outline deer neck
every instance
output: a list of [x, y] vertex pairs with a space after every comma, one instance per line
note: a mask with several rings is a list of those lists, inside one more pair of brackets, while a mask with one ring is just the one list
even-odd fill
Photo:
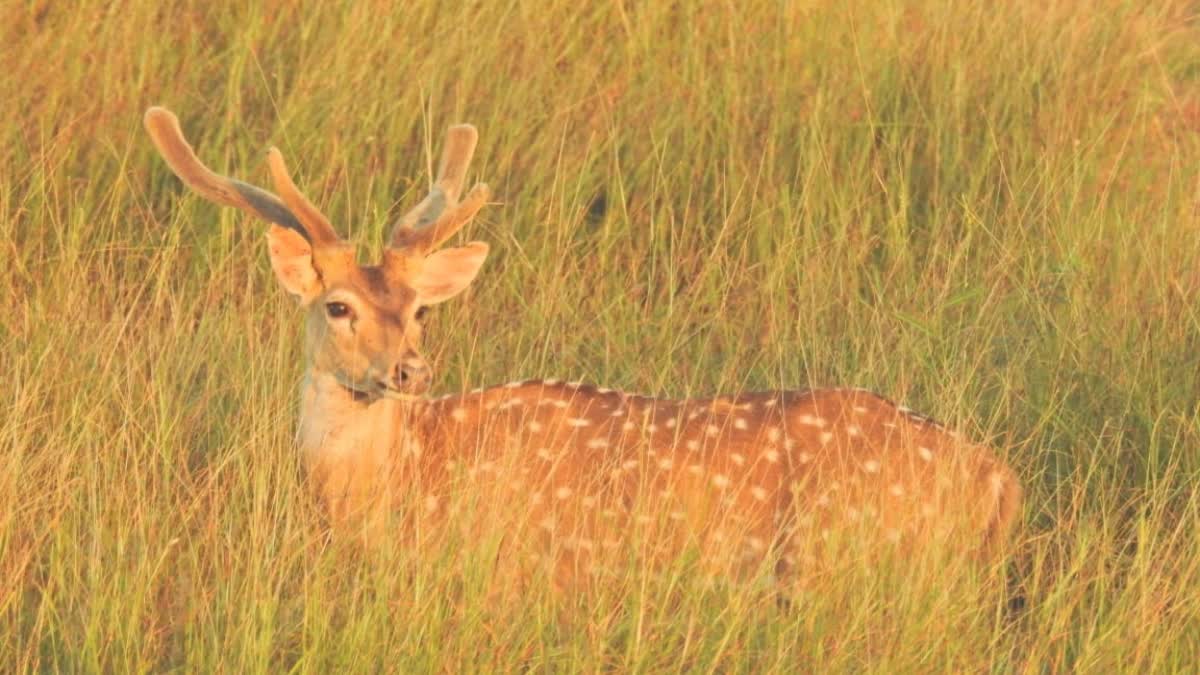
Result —
[[426, 406], [425, 400], [406, 401], [369, 397], [346, 387], [332, 374], [311, 369], [306, 373], [302, 388], [298, 441], [305, 458], [310, 464], [317, 463], [351, 461], [357, 463], [367, 462], [382, 467], [399, 453], [420, 456], [422, 442], [418, 419]]

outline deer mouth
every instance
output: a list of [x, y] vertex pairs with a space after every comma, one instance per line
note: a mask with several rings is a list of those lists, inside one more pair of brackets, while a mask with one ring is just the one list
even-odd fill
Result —
[[424, 397], [420, 394], [398, 390], [393, 388], [382, 382], [378, 383], [380, 397], [388, 399], [407, 402], [411, 402], [420, 400]]

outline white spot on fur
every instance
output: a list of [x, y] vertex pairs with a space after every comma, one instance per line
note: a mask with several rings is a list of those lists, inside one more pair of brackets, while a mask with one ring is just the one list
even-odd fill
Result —
[[624, 416], [625, 414], [625, 410], [619, 408], [611, 413], [612, 418], [613, 417], [617, 417]]
[[610, 445], [606, 438], [598, 437], [592, 439], [587, 442], [586, 447], [590, 449], [601, 449], [606, 448]]
[[719, 489], [724, 489], [728, 487], [730, 483], [729, 477], [723, 474], [717, 474], [713, 476], [712, 481], [713, 485]]
[[621, 468], [624, 470], [630, 470], [635, 469], [638, 465], [638, 460], [627, 460], [621, 464]]
[[699, 475], [703, 473], [704, 467], [699, 464], [691, 464], [687, 470], [694, 475]]
[[673, 417], [665, 420], [664, 426], [668, 429], [674, 428], [677, 424], [677, 419]]
[[780, 457], [780, 453], [776, 450], [772, 449], [767, 449], [769, 450], [764, 451], [762, 455], [768, 462], [773, 463], [777, 463]]
[[768, 491], [764, 488], [760, 486], [755, 486], [751, 488], [751, 494], [757, 501], [764, 502], [768, 499]]
[[740, 467], [745, 464], [745, 457], [738, 453], [733, 453], [730, 455], [730, 459], [733, 464]]
[[734, 427], [740, 430], [744, 430], [748, 429], [748, 425], [747, 421], [743, 418], [736, 418], [734, 422]]
[[464, 408], [459, 407], [454, 409], [450, 414], [451, 418], [457, 422], [461, 422], [465, 419], [467, 414]]
[[905, 491], [903, 486], [899, 483], [895, 483], [889, 487], [889, 493], [895, 497], [899, 497], [903, 496]]
[[537, 456], [542, 459], [548, 462], [553, 460], [553, 455], [548, 448], [542, 448], [537, 451]]
[[750, 549], [756, 552], [761, 552], [765, 550], [765, 543], [761, 538], [755, 537], [749, 537], [747, 540], [747, 544]]
[[524, 385], [522, 381], [512, 381], [505, 385], [506, 388], [518, 388]]
[[569, 498], [573, 494], [573, 490], [568, 487], [564, 486], [557, 489], [554, 494], [555, 498], [561, 501]]
[[551, 400], [551, 405], [563, 409], [567, 408], [569, 404], [566, 400], [559, 399]]
[[924, 446], [916, 448], [921, 459], [927, 462], [932, 461], [933, 457], [933, 453], [929, 448]]
[[571, 427], [578, 428], [586, 427], [591, 425], [591, 421], [585, 418], [569, 418], [566, 420], [566, 424]]
[[1004, 476], [998, 472], [992, 472], [989, 476], [989, 481], [995, 495], [999, 496], [1003, 492], [1004, 482]]
[[819, 442], [823, 445], [828, 445], [833, 438], [833, 434], [830, 432], [822, 432], [819, 437]]
[[847, 425], [846, 430], [847, 434], [851, 437], [857, 437], [861, 435], [861, 428], [856, 425]]
[[532, 433], [537, 433], [543, 430], [543, 425], [539, 421], [535, 420], [531, 420], [528, 424], [528, 428]]
[[811, 454], [807, 452], [802, 452], [798, 454], [797, 459], [800, 463], [805, 464], [810, 462], [814, 458]]
[[870, 474], [878, 473], [880, 469], [880, 462], [876, 460], [872, 459], [864, 462], [862, 466], [863, 470]]
[[672, 459], [668, 458], [663, 458], [658, 461], [658, 465], [660, 469], [665, 470], [669, 470], [673, 468], [673, 463]]
[[766, 436], [768, 441], [772, 443], [776, 443], [780, 440], [781, 436], [781, 432], [779, 428], [774, 426], [772, 426], [767, 429]]
[[685, 444], [686, 448], [690, 451], [698, 451], [700, 448], [700, 442], [694, 439], [689, 439]]
[[809, 426], [820, 428], [824, 427], [827, 423], [825, 419], [809, 414], [806, 414], [799, 416], [797, 420], [799, 424]]
[[719, 428], [715, 425], [710, 424], [706, 426], [705, 431], [706, 434], [711, 437], [716, 437], [719, 433]]

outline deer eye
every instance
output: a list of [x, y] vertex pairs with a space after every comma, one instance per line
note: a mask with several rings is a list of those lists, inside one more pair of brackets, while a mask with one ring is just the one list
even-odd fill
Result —
[[351, 311], [347, 304], [340, 302], [330, 302], [326, 304], [326, 310], [329, 317], [335, 319], [344, 318], [350, 315]]
[[418, 321], [423, 320], [427, 314], [429, 310], [429, 306], [421, 306], [415, 311], [414, 318]]

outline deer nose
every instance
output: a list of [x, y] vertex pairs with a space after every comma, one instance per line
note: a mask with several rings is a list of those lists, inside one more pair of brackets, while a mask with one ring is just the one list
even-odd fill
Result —
[[431, 372], [429, 366], [420, 357], [404, 357], [394, 366], [392, 375], [393, 386], [397, 389], [406, 393], [417, 394], [422, 394], [428, 389], [431, 382]]

